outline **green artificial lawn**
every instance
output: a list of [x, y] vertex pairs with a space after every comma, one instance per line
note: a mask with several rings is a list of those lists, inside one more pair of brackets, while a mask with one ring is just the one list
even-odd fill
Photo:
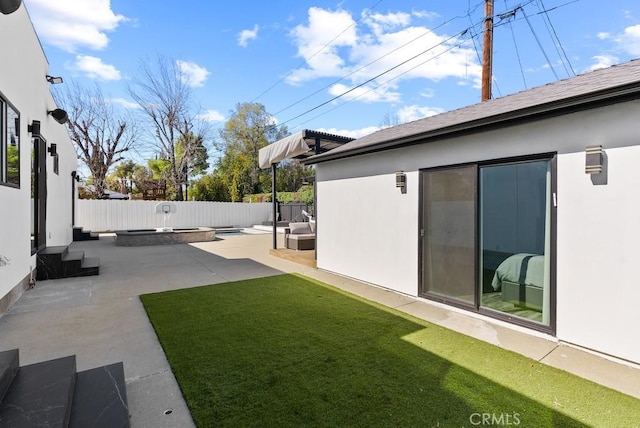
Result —
[[640, 425], [640, 400], [631, 397], [517, 354], [347, 294], [332, 287], [299, 275], [281, 275], [271, 277], [144, 295], [141, 299], [162, 345], [194, 419], [199, 427], [232, 426], [433, 427], [512, 426], [529, 427], [570, 427], [574, 426], [631, 427]]

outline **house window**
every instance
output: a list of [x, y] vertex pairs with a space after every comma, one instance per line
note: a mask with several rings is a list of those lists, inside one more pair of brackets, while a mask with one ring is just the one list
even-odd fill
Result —
[[20, 187], [20, 140], [19, 136], [20, 124], [20, 116], [16, 109], [3, 98], [0, 96], [0, 184], [15, 187]]
[[421, 294], [426, 297], [525, 325], [531, 325], [549, 331], [552, 327], [551, 297], [552, 293], [551, 173], [551, 158], [476, 164], [422, 171], [422, 226], [423, 230]]

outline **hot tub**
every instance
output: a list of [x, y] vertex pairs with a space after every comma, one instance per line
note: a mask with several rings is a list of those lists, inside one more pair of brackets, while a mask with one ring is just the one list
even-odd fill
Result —
[[116, 246], [137, 246], [160, 245], [212, 241], [215, 240], [215, 229], [206, 227], [182, 228], [166, 228], [148, 229], [137, 229], [116, 231]]

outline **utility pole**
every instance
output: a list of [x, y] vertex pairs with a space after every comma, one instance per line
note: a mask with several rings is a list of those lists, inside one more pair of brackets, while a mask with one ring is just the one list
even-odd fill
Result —
[[485, 10], [484, 27], [483, 48], [482, 73], [482, 88], [481, 101], [483, 102], [492, 98], [491, 92], [492, 84], [492, 61], [493, 39], [493, 17], [494, 11], [493, 4], [493, 0], [485, 0]]

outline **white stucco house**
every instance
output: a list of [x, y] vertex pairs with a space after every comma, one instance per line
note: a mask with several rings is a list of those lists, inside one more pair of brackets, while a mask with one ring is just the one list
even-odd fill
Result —
[[[0, 14], [0, 55], [2, 62], [0, 69], [0, 315], [5, 312], [21, 295], [33, 279], [39, 251], [56, 246], [66, 246], [72, 242], [72, 208], [74, 193], [76, 162], [75, 152], [64, 123], [67, 114], [56, 105], [50, 91], [50, 86], [59, 80], [51, 77], [47, 60], [23, 3], [15, 11]], [[14, 1], [5, 4], [21, 4]]]
[[387, 128], [310, 158], [305, 163], [315, 165], [317, 193], [317, 268], [468, 311], [489, 320], [495, 319], [525, 327], [564, 342], [635, 363], [640, 363], [640, 344], [636, 327], [640, 325], [640, 269], [640, 59], [398, 126]]

